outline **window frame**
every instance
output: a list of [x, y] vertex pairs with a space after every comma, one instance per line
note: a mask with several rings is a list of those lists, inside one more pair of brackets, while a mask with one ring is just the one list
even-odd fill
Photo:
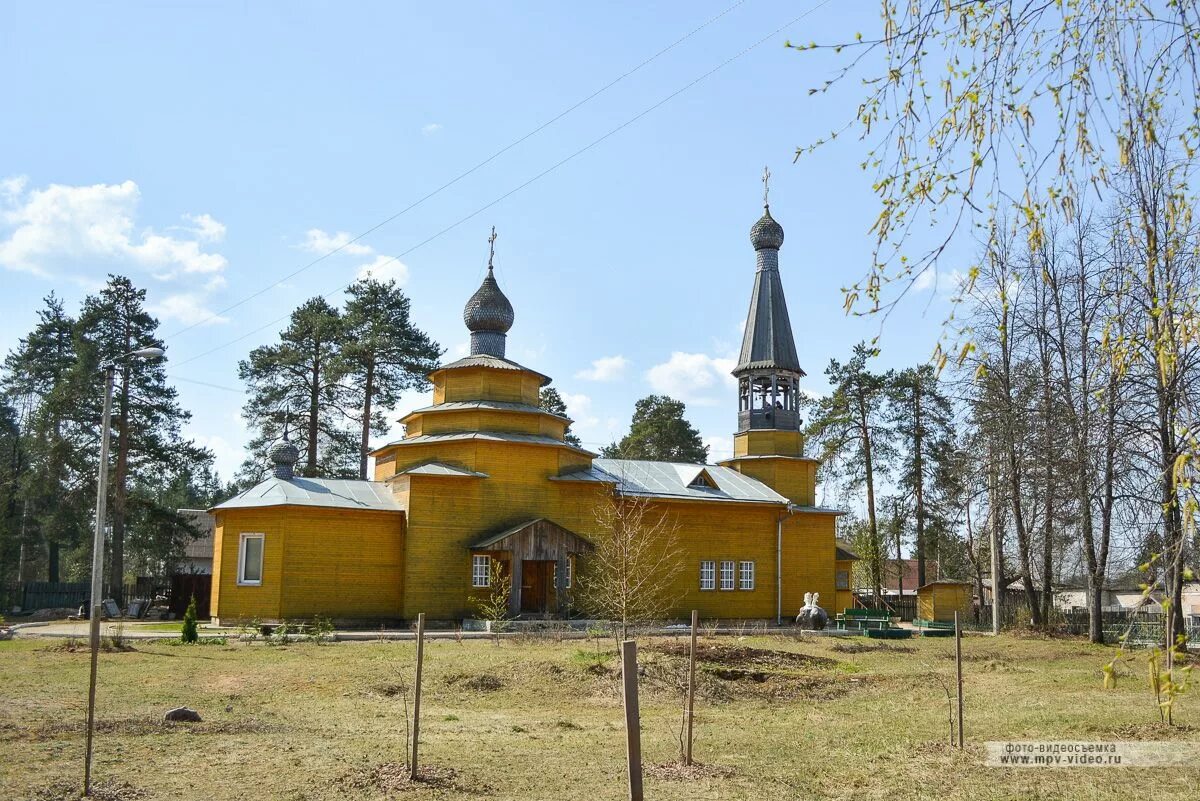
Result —
[[[471, 571], [471, 585], [472, 589], [490, 589], [492, 584], [491, 580], [492, 568], [492, 557], [487, 554], [472, 554]], [[483, 566], [483, 574], [481, 575], [478, 569]]]
[[[715, 560], [700, 560], [699, 587], [700, 591], [715, 591], [717, 586], [717, 568]], [[706, 584], [706, 566], [708, 574], [707, 587]]]
[[[573, 576], [573, 557], [569, 556], [563, 560], [565, 564], [565, 582], [562, 589], [571, 589]], [[558, 587], [558, 560], [555, 559], [552, 578], [554, 586]]]
[[[719, 570], [719, 588], [721, 592], [730, 591], [735, 591], [737, 588], [737, 560], [721, 560]], [[726, 568], [728, 567], [729, 586], [726, 586]]]
[[[239, 543], [236, 582], [237, 586], [262, 586], [265, 562], [265, 533], [259, 532], [241, 532], [239, 536]], [[256, 539], [260, 542], [258, 566], [259, 579], [255, 580], [246, 580], [245, 575], [247, 548], [247, 542], [252, 539]]]
[[[741, 560], [738, 565], [738, 589], [742, 591], [754, 591], [756, 587], [756, 563], [752, 560]], [[749, 580], [747, 581], [747, 575]]]

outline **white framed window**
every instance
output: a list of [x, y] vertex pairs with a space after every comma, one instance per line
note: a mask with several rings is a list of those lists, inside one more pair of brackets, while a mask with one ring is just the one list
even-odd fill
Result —
[[716, 583], [716, 566], [714, 561], [700, 561], [700, 590], [714, 590]]
[[735, 589], [735, 574], [736, 562], [731, 560], [721, 561], [720, 570], [720, 589], [723, 591], [731, 591]]
[[850, 571], [846, 570], [840, 570], [835, 572], [835, 589], [840, 590], [848, 590], [850, 581]]
[[739, 567], [739, 590], [755, 590], [755, 562], [751, 561], [741, 561]]
[[[573, 570], [571, 557], [567, 557], [564, 561], [565, 566], [564, 589], [570, 589], [572, 585], [572, 576]], [[556, 561], [553, 567], [553, 583], [556, 588], [558, 585], [558, 562]]]
[[265, 536], [261, 533], [242, 533], [240, 536], [237, 579], [238, 585], [256, 586], [262, 583], [264, 544]]
[[487, 555], [473, 555], [472, 560], [472, 587], [477, 588], [487, 588], [491, 586], [491, 557]]

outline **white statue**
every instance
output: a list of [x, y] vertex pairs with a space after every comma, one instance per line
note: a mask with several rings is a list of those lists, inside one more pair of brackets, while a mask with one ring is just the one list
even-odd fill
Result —
[[823, 630], [828, 622], [828, 614], [818, 605], [819, 593], [804, 593], [804, 605], [796, 617], [796, 624], [804, 629], [813, 630]]

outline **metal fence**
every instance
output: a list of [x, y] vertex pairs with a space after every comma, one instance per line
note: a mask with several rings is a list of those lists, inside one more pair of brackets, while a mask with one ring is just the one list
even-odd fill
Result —
[[[1127, 645], [1140, 646], [1151, 646], [1163, 643], [1165, 638], [1165, 617], [1161, 611], [1135, 610], [1118, 607], [1108, 607], [1101, 610], [1101, 628], [1106, 640], [1115, 641], [1124, 636]], [[1087, 636], [1089, 629], [1089, 616], [1087, 610], [1077, 609], [1063, 612], [1065, 630], [1068, 634]], [[1186, 615], [1185, 620], [1186, 632], [1189, 645], [1200, 645], [1200, 615]]]

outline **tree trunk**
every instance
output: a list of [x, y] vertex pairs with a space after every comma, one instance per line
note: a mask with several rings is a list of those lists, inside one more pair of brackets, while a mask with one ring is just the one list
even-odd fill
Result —
[[878, 561], [881, 551], [878, 524], [876, 512], [874, 484], [873, 461], [870, 430], [865, 402], [860, 393], [858, 400], [858, 413], [860, 434], [863, 444], [867, 497], [867, 504], [869, 527], [873, 548], [876, 554], [876, 564], [873, 568], [876, 600], [882, 599], [882, 580], [878, 566]]
[[923, 476], [922, 384], [922, 380], [919, 374], [914, 383], [914, 438], [913, 442], [915, 515], [915, 555], [917, 562], [918, 579], [917, 584], [918, 588], [924, 586], [927, 582], [926, 566], [925, 515]]
[[316, 477], [318, 473], [317, 465], [319, 421], [320, 407], [321, 373], [320, 344], [319, 341], [315, 349], [310, 384], [306, 450], [306, 463], [304, 471], [304, 475], [308, 477]]
[[360, 479], [367, 481], [369, 440], [371, 424], [372, 403], [374, 388], [374, 374], [375, 368], [374, 361], [370, 360], [367, 366], [364, 385], [364, 403], [360, 442], [360, 458], [359, 469]]

